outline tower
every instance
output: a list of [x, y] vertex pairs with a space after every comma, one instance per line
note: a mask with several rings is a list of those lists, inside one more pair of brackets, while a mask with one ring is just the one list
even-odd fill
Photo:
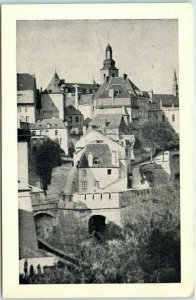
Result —
[[104, 60], [102, 69], [100, 70], [101, 76], [101, 82], [103, 82], [105, 81], [107, 77], [118, 77], [118, 70], [115, 66], [115, 62], [112, 57], [112, 48], [109, 43], [108, 44], [105, 51], [105, 60]]
[[176, 71], [174, 71], [173, 83], [172, 90], [172, 94], [177, 97], [178, 97], [178, 85], [177, 80]]

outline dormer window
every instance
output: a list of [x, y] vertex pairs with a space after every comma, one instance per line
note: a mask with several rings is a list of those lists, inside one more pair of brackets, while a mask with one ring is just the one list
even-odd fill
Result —
[[100, 161], [96, 156], [93, 160], [93, 164], [95, 165], [99, 165], [100, 163]]
[[47, 126], [47, 128], [50, 128], [51, 126], [52, 125], [48, 123]]

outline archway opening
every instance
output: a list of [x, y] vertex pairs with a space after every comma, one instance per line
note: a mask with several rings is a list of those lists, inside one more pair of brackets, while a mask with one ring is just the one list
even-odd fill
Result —
[[89, 231], [90, 235], [96, 238], [96, 239], [101, 240], [105, 238], [106, 236], [106, 221], [105, 223], [106, 218], [104, 216], [100, 215], [94, 215], [90, 217], [89, 222]]

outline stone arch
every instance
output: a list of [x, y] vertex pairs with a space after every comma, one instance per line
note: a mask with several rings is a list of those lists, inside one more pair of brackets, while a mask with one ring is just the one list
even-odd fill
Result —
[[105, 237], [106, 233], [106, 218], [105, 216], [100, 214], [101, 215], [93, 215], [89, 218], [88, 225], [89, 234], [99, 239]]
[[41, 213], [34, 215], [34, 219], [36, 231], [37, 235], [45, 240], [48, 240], [53, 232], [53, 223], [54, 217], [52, 214], [43, 212], [44, 213]]

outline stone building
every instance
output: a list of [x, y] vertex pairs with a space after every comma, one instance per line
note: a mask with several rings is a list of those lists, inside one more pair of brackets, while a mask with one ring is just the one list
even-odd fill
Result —
[[19, 214], [18, 218], [19, 222], [19, 275], [27, 275], [31, 272], [38, 273], [43, 271], [44, 266], [52, 266], [60, 259], [55, 256], [45, 251], [39, 249], [34, 220], [33, 213], [32, 204], [31, 193], [33, 193], [33, 197], [36, 197], [37, 201], [40, 194], [40, 190], [38, 191], [35, 187], [29, 186], [28, 173], [28, 146], [30, 138], [30, 131], [23, 129], [18, 129], [18, 210]]
[[125, 107], [128, 113], [132, 125], [132, 129], [135, 135], [139, 135], [140, 125], [144, 122], [148, 120], [148, 105], [149, 95], [147, 92], [141, 91], [128, 77], [126, 73], [121, 77], [119, 77], [118, 70], [115, 66], [115, 62], [112, 57], [112, 49], [109, 44], [106, 48], [106, 57], [103, 68], [100, 70], [102, 79], [102, 83], [98, 90], [95, 94], [93, 98], [94, 112], [94, 117], [98, 114], [112, 114], [121, 113], [123, 105]]
[[151, 121], [167, 122], [168, 125], [172, 127], [175, 131], [175, 132], [179, 134], [179, 106], [178, 87], [176, 73], [175, 71], [174, 74], [173, 84], [172, 88], [173, 94], [155, 94], [151, 91], [150, 96], [148, 114], [148, 120]]
[[[36, 110], [37, 120], [50, 119], [53, 117], [65, 120], [66, 109], [71, 105], [80, 110], [80, 105], [84, 106], [89, 103], [83, 100], [84, 95], [91, 95], [95, 93], [99, 86], [95, 83], [91, 84], [79, 83], [80, 84], [74, 83], [67, 83], [64, 79], [60, 79], [58, 75], [55, 70], [55, 72], [48, 86], [44, 91], [40, 90], [40, 98], [39, 109]], [[85, 106], [83, 110], [85, 111]]]
[[36, 119], [36, 111], [35, 113], [36, 107], [37, 97], [38, 93], [36, 85], [36, 80], [34, 76], [27, 73], [20, 73], [22, 74], [17, 74], [17, 112], [18, 128], [20, 127], [20, 123], [23, 122], [30, 123], [34, 123]]
[[127, 179], [128, 173], [127, 160], [125, 154], [125, 150], [123, 146], [120, 151], [112, 150], [108, 143], [100, 143], [98, 140], [93, 143], [87, 144], [82, 152], [82, 154], [76, 166], [77, 174], [77, 184], [79, 193], [99, 192], [108, 191], [112, 191], [127, 190]]
[[54, 119], [45, 119], [41, 121], [31, 124], [30, 128], [32, 136], [31, 141], [34, 146], [35, 146], [42, 141], [44, 136], [45, 136], [58, 143], [61, 148], [65, 153], [66, 154], [68, 154], [69, 144], [70, 143], [69, 136], [68, 128], [67, 124], [60, 119], [56, 119], [52, 118]]

